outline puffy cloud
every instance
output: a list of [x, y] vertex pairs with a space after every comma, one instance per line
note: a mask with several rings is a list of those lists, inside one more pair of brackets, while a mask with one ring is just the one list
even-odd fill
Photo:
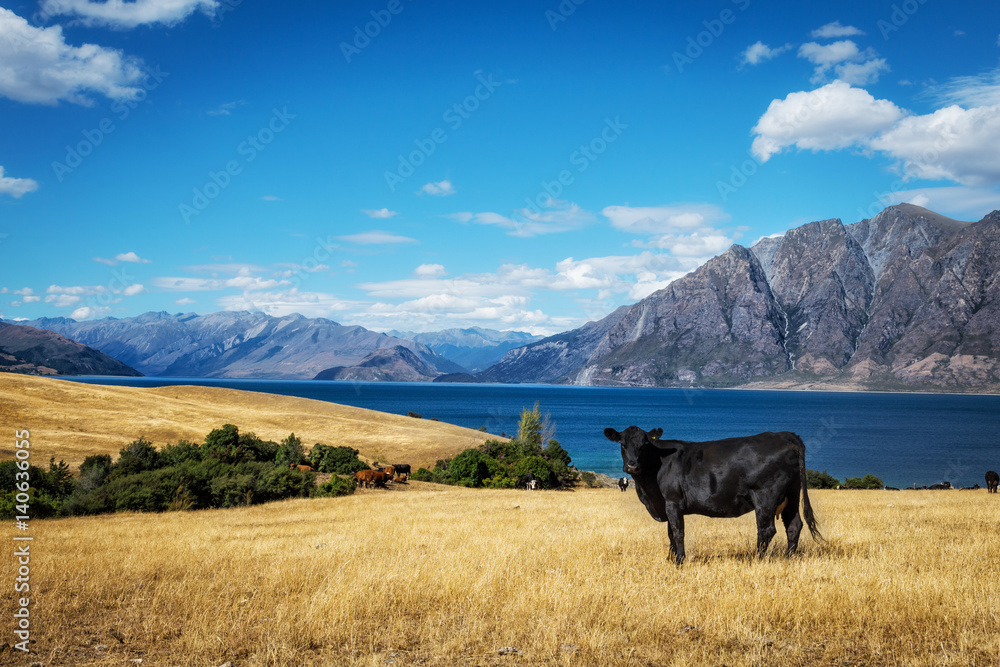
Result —
[[449, 179], [438, 182], [430, 182], [421, 187], [419, 192], [435, 196], [447, 196], [457, 193]]
[[909, 116], [867, 143], [870, 147], [888, 154], [897, 160], [897, 169], [906, 177], [916, 177], [933, 180], [946, 179], [970, 186], [981, 186], [1000, 182], [1000, 163], [997, 159], [997, 148], [1000, 144], [1000, 105], [967, 109], [956, 106], [950, 106], [927, 115]]
[[144, 293], [147, 291], [142, 284], [136, 283], [125, 287], [122, 293], [125, 296], [132, 296]]
[[835, 81], [815, 90], [790, 93], [782, 100], [773, 100], [752, 130], [755, 137], [752, 144], [752, 152], [763, 162], [786, 147], [795, 146], [801, 149], [822, 150], [840, 149], [865, 141], [876, 133], [890, 129], [904, 116], [904, 111], [888, 100], [877, 100], [865, 90], [853, 87], [843, 81]]
[[120, 51], [91, 44], [75, 47], [66, 43], [60, 26], [36, 28], [10, 10], [0, 7], [0, 61], [3, 73], [0, 77], [0, 95], [20, 102], [53, 105], [62, 100], [87, 106], [93, 104], [88, 94], [97, 93], [112, 99], [130, 99], [140, 91], [137, 86], [145, 76], [140, 68], [138, 60], [124, 56]]
[[196, 300], [186, 297], [182, 297], [184, 298], [177, 299], [174, 303], [178, 305], [188, 305], [196, 303]]
[[876, 58], [873, 50], [869, 49], [861, 51], [853, 40], [843, 40], [824, 45], [814, 42], [805, 43], [799, 47], [798, 56], [806, 59], [816, 66], [811, 81], [817, 83], [823, 81], [832, 67], [837, 78], [849, 84], [862, 85], [876, 81], [881, 73], [890, 69], [884, 59]]
[[82, 300], [80, 296], [78, 296], [67, 294], [51, 294], [45, 297], [45, 303], [48, 303], [56, 307], [68, 307], [76, 305]]
[[387, 219], [397, 215], [397, 211], [392, 211], [386, 208], [376, 210], [362, 209], [362, 212], [374, 219]]
[[643, 207], [621, 206], [608, 206], [602, 210], [602, 214], [609, 219], [615, 228], [635, 234], [659, 234], [698, 228], [728, 219], [729, 215], [714, 205], [706, 204], [683, 204]]
[[436, 278], [441, 277], [447, 274], [444, 266], [439, 264], [422, 264], [413, 271], [415, 275], [420, 278]]
[[865, 33], [859, 29], [853, 26], [843, 26], [838, 20], [827, 24], [817, 29], [812, 31], [811, 36], [815, 39], [826, 39], [849, 36], [864, 35]]
[[[4, 168], [0, 165], [0, 194], [5, 194], [15, 198], [19, 198], [25, 194], [37, 190], [39, 184], [32, 179], [8, 177], [4, 175]], [[0, 89], [2, 89], [2, 83], [0, 83]], [[0, 77], [0, 82], [2, 82], [2, 77]]]
[[761, 63], [772, 59], [792, 48], [792, 44], [786, 44], [783, 46], [772, 48], [760, 41], [757, 41], [741, 53], [740, 58], [741, 64], [748, 65], [757, 65]]
[[213, 16], [220, 5], [217, 0], [107, 0], [103, 2], [97, 2], [90, 0], [43, 0], [41, 4], [42, 15], [47, 18], [59, 15], [77, 17], [84, 25], [102, 25], [117, 28], [133, 28], [137, 26], [157, 23], [171, 25], [178, 23], [198, 10], [209, 16]]
[[109, 314], [111, 310], [110, 307], [90, 306], [84, 306], [74, 310], [71, 314], [70, 317], [75, 320], [83, 320], [100, 318]]

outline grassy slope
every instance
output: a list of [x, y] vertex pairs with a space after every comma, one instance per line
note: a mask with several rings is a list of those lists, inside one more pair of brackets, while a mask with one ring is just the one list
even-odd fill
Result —
[[[688, 562], [680, 570], [668, 562], [665, 527], [652, 521], [631, 491], [540, 492], [473, 490], [411, 482], [406, 492], [373, 490], [338, 499], [295, 500], [240, 509], [146, 515], [127, 514], [35, 522], [31, 578], [36, 659], [52, 665], [123, 664], [140, 657], [145, 665], [240, 665], [537, 665], [994, 665], [1000, 646], [995, 544], [997, 498], [982, 491], [817, 491], [811, 494], [829, 543], [817, 545], [804, 535], [800, 555], [790, 560], [772, 553], [785, 545], [782, 531], [764, 561], [750, 559], [755, 534], [752, 515], [730, 520], [688, 517]], [[14, 581], [14, 558], [0, 558], [0, 581]], [[13, 609], [11, 585], [0, 593], [5, 609]], [[518, 648], [523, 655], [497, 655], [506, 645]]]
[[31, 430], [34, 465], [46, 465], [50, 456], [65, 459], [75, 470], [87, 455], [107, 453], [115, 457], [124, 445], [142, 435], [159, 447], [182, 438], [201, 443], [210, 430], [230, 422], [263, 438], [279, 441], [293, 431], [308, 448], [317, 443], [355, 447], [370, 460], [409, 463], [414, 466], [432, 466], [437, 459], [451, 456], [492, 436], [452, 425], [334, 404], [321, 401], [220, 388], [181, 386], [157, 388], [135, 388], [91, 385], [39, 377], [0, 373], [0, 426], [7, 431], [8, 440], [0, 442], [0, 458], [11, 458], [14, 429]]

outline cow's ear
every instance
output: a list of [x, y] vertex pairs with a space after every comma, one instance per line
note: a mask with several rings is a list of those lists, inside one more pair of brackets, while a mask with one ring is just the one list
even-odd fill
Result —
[[652, 439], [657, 440], [662, 436], [663, 432], [663, 428], [656, 428], [649, 431], [648, 434]]
[[621, 433], [612, 428], [608, 427], [604, 431], [605, 436], [610, 440], [616, 442], [621, 442]]

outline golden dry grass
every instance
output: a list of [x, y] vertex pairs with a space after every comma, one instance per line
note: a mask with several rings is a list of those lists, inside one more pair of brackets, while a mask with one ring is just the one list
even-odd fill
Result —
[[[780, 532], [765, 560], [749, 558], [754, 542], [753, 515], [731, 520], [688, 517], [688, 562], [678, 569], [668, 560], [665, 527], [652, 521], [632, 491], [539, 492], [474, 490], [413, 483], [393, 490], [360, 491], [348, 498], [296, 500], [239, 509], [36, 521], [32, 577], [35, 660], [54, 665], [111, 664], [174, 665], [432, 665], [996, 665], [1000, 651], [1000, 617], [998, 613], [997, 498], [982, 491], [816, 491], [810, 494], [829, 542], [817, 545], [804, 535], [796, 558], [771, 555], [785, 544]], [[13, 581], [12, 558], [5, 556], [0, 581]], [[10, 585], [3, 586], [4, 609], [12, 609]], [[7, 650], [0, 660], [28, 662]], [[508, 645], [522, 654], [497, 654]]]
[[[142, 435], [159, 447], [183, 439], [201, 443], [209, 431], [230, 422], [263, 438], [278, 441], [294, 431], [308, 449], [315, 443], [350, 446], [359, 450], [369, 460], [400, 461], [431, 468], [435, 461], [481, 444], [490, 435], [453, 425], [302, 398], [211, 387], [179, 386], [156, 388], [138, 388], [94, 385], [0, 372], [0, 426], [11, 431], [11, 445], [14, 429], [30, 429], [35, 450], [34, 465], [46, 465], [49, 455], [64, 459], [75, 470], [89, 454], [108, 454], [117, 457], [120, 448]], [[13, 448], [0, 442], [0, 458], [13, 458]]]

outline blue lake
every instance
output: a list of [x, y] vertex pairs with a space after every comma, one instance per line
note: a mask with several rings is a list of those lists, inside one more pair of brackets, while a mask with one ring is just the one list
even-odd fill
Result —
[[608, 426], [621, 430], [633, 423], [645, 429], [662, 427], [666, 438], [703, 440], [785, 430], [798, 433], [806, 444], [808, 468], [827, 471], [839, 479], [873, 473], [892, 486], [928, 485], [947, 480], [958, 486], [984, 485], [984, 471], [1000, 469], [1000, 396], [880, 393], [605, 388], [576, 386], [329, 382], [269, 380], [222, 380], [199, 378], [131, 378], [83, 377], [71, 379], [88, 383], [148, 387], [184, 384], [223, 387], [303, 397], [404, 415], [408, 412], [471, 428], [485, 427], [489, 433], [515, 435], [520, 410], [537, 402], [555, 426], [554, 436], [571, 455], [575, 466], [617, 477], [622, 475], [619, 447], [604, 438], [603, 429]]

